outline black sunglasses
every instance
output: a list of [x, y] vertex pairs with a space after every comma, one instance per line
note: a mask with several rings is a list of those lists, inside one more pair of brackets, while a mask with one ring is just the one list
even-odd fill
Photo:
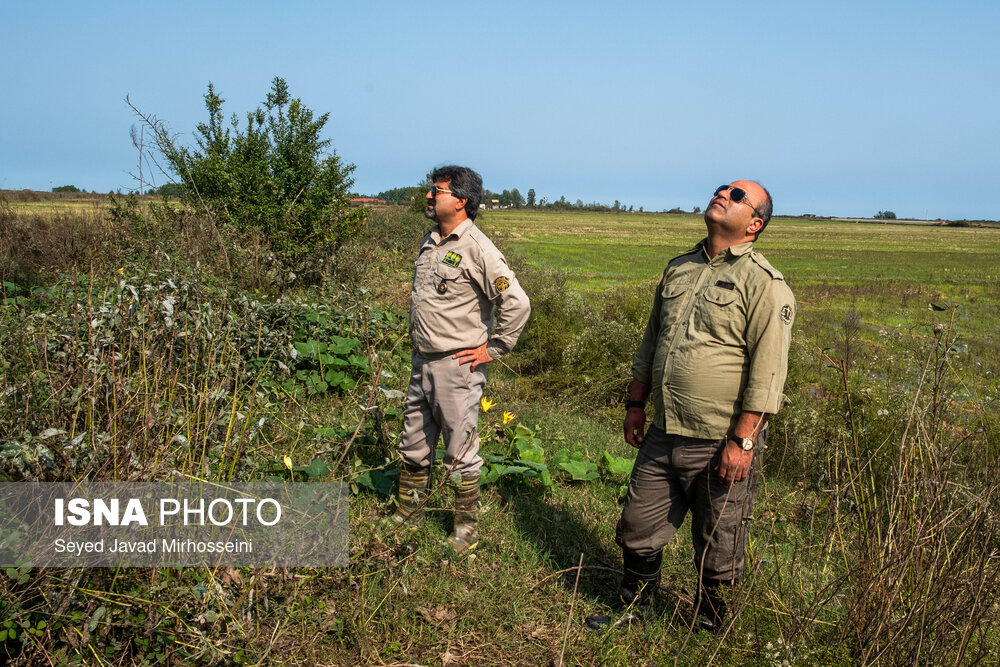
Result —
[[752, 207], [754, 214], [758, 213], [756, 207], [751, 204], [747, 198], [747, 192], [741, 188], [728, 185], [720, 185], [715, 191], [713, 197], [718, 195], [723, 192], [730, 190], [730, 200], [735, 203], [746, 203], [747, 205]]

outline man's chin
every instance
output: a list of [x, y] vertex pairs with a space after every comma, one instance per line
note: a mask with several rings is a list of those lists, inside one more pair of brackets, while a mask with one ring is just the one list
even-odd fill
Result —
[[436, 218], [436, 210], [431, 207], [427, 207], [424, 212], [424, 216], [428, 219], [435, 220]]

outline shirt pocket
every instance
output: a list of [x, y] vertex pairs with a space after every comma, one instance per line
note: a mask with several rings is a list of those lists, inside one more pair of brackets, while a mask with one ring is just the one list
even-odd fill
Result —
[[682, 284], [667, 284], [662, 287], [660, 296], [661, 296], [660, 330], [661, 335], [668, 334], [676, 324], [681, 316], [681, 312], [687, 299], [685, 297], [691, 289], [691, 285], [687, 283]]
[[421, 252], [415, 263], [414, 277], [412, 286], [412, 290], [415, 295], [425, 298], [433, 293], [433, 289], [436, 284], [435, 280], [436, 276], [433, 265], [434, 253], [428, 249]]
[[455, 299], [461, 287], [460, 279], [463, 272], [461, 268], [448, 265], [440, 261], [434, 270], [434, 283], [433, 287], [438, 299], [442, 302], [449, 302]]
[[714, 286], [706, 289], [701, 297], [696, 317], [696, 326], [698, 330], [706, 334], [712, 340], [725, 344], [744, 344], [743, 333], [745, 329], [746, 322], [744, 310], [740, 295], [735, 289], [728, 289]]

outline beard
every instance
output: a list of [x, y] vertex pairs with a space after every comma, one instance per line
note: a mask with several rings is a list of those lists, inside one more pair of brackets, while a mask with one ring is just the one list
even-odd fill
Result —
[[424, 211], [424, 215], [426, 219], [436, 220], [436, 208], [432, 206], [427, 206]]

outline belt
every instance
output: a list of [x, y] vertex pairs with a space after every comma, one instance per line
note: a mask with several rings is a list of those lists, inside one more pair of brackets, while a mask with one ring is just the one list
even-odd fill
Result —
[[451, 357], [461, 350], [455, 350], [446, 352], [438, 353], [425, 353], [419, 350], [416, 350], [417, 354], [426, 360], [432, 361], [437, 360], [443, 359], [447, 357]]

